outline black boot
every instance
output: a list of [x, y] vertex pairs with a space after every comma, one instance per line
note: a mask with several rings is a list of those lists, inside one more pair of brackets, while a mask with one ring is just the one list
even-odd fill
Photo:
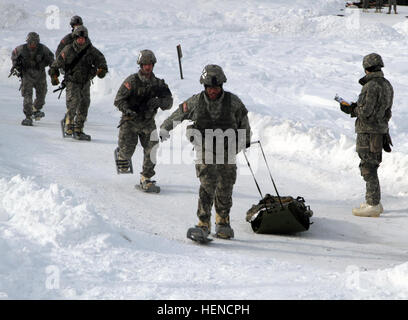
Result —
[[89, 141], [91, 140], [91, 136], [86, 134], [83, 132], [78, 132], [74, 131], [73, 138], [77, 140], [82, 140]]
[[39, 110], [37, 112], [36, 110], [33, 114], [33, 118], [37, 121], [38, 121], [45, 116], [44, 112], [43, 112]]
[[26, 126], [33, 126], [33, 122], [31, 118], [31, 115], [30, 117], [26, 117], [21, 123], [21, 125]]
[[82, 128], [79, 128], [75, 127], [74, 130], [73, 134], [73, 138], [77, 140], [82, 140], [89, 141], [91, 140], [91, 136], [84, 133]]

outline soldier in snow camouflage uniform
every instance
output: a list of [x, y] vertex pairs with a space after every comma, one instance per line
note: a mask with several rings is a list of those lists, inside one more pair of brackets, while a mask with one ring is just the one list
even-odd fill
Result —
[[[54, 55], [46, 46], [40, 43], [40, 38], [38, 34], [34, 32], [31, 32], [27, 35], [26, 44], [21, 45], [14, 49], [11, 56], [12, 62], [12, 69], [17, 68], [21, 73], [22, 82], [21, 89], [21, 93], [24, 98], [23, 106], [26, 118], [22, 121], [22, 125], [32, 125], [32, 121], [31, 117], [34, 116], [37, 121], [45, 115], [41, 110], [45, 102], [45, 98], [47, 91], [47, 84], [46, 80], [45, 67], [51, 65], [54, 60]], [[33, 105], [33, 88], [36, 92], [36, 98]]]
[[108, 71], [106, 61], [102, 53], [92, 45], [88, 37], [88, 30], [83, 26], [79, 26], [73, 31], [74, 42], [64, 47], [60, 54], [50, 68], [51, 81], [53, 85], [59, 85], [59, 69], [62, 68], [65, 72], [64, 80], [66, 85], [66, 98], [67, 112], [65, 116], [65, 133], [74, 138], [80, 140], [90, 140], [90, 136], [84, 133], [83, 129], [87, 116], [90, 103], [90, 81], [96, 76], [103, 78]]
[[392, 114], [391, 109], [394, 95], [393, 88], [389, 81], [385, 78], [381, 69], [384, 65], [381, 56], [375, 53], [364, 56], [363, 64], [366, 74], [359, 82], [363, 87], [358, 99], [357, 103], [353, 103], [349, 106], [340, 104], [342, 111], [351, 115], [351, 117], [357, 117], [355, 125], [355, 130], [357, 134], [356, 146], [356, 150], [361, 160], [359, 167], [360, 167], [361, 174], [366, 183], [366, 202], [360, 205], [360, 208], [353, 208], [353, 214], [360, 216], [378, 216], [383, 212], [383, 208], [380, 202], [381, 197], [379, 181], [377, 171], [382, 159], [382, 149], [390, 151], [389, 144], [392, 144], [390, 140], [388, 123]]
[[[115, 99], [114, 104], [122, 113], [119, 135], [118, 159], [122, 161], [131, 159], [139, 139], [143, 148], [144, 152], [143, 168], [141, 173], [140, 186], [143, 191], [150, 192], [159, 192], [160, 190], [151, 179], [155, 174], [156, 151], [158, 142], [156, 124], [154, 119], [158, 109], [166, 110], [171, 108], [173, 103], [172, 94], [164, 80], [156, 77], [153, 72], [154, 65], [157, 61], [153, 52], [149, 50], [142, 50], [139, 55], [137, 62], [141, 68], [137, 73], [133, 74], [126, 78], [119, 89]], [[128, 171], [129, 167], [125, 166], [121, 166], [119, 170], [124, 173]]]
[[71, 44], [74, 40], [74, 38], [72, 32], [78, 27], [83, 25], [83, 21], [81, 17], [79, 16], [74, 16], [71, 18], [70, 25], [72, 29], [71, 33], [68, 33], [60, 42], [55, 53], [55, 57], [57, 58], [65, 46]]
[[[170, 130], [181, 121], [192, 120], [194, 124], [188, 128], [187, 133], [197, 152], [196, 174], [200, 181], [200, 186], [197, 215], [199, 219], [198, 227], [202, 227], [209, 235], [211, 227], [211, 209], [215, 203], [216, 219], [216, 236], [227, 239], [233, 237], [233, 231], [230, 225], [230, 210], [232, 206], [232, 194], [237, 175], [237, 168], [235, 162], [236, 154], [250, 145], [250, 127], [247, 115], [247, 109], [237, 96], [223, 90], [223, 83], [227, 80], [221, 67], [217, 65], [207, 65], [204, 69], [200, 79], [205, 88], [201, 93], [194, 95], [181, 104], [177, 110], [161, 125], [160, 136], [162, 140], [168, 139]], [[228, 132], [233, 133], [232, 139], [227, 141], [222, 135]], [[220, 135], [214, 139], [213, 133], [218, 129]]]

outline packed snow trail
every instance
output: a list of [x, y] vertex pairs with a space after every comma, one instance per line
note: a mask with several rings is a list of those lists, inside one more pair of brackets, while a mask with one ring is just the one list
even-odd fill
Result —
[[[321, 1], [322, 6], [310, 8], [309, 1], [277, 2], [248, 1], [241, 3], [226, 1], [214, 8], [211, 3], [178, 1], [164, 5], [155, 0], [146, 11], [139, 10], [137, 3], [103, 1], [84, 7], [68, 1], [60, 4], [61, 30], [47, 30], [43, 22], [46, 5], [40, 8], [31, 1], [23, 1], [18, 5], [3, 1], [0, 19], [2, 46], [0, 50], [0, 72], [8, 75], [11, 49], [24, 41], [26, 34], [36, 27], [43, 42], [52, 49], [68, 31], [68, 20], [75, 13], [83, 16], [93, 42], [106, 56], [111, 71], [104, 80], [96, 79], [91, 91], [91, 105], [84, 131], [92, 135], [92, 142], [62, 139], [59, 123], [65, 113], [65, 93], [59, 101], [49, 85], [44, 118], [29, 128], [21, 126], [22, 102], [16, 78], [1, 77], [0, 137], [0, 253], [0, 298], [69, 298], [208, 299], [318, 298], [323, 299], [366, 298], [408, 298], [408, 292], [408, 208], [408, 174], [407, 113], [403, 108], [408, 98], [405, 69], [407, 24], [402, 17], [386, 17], [385, 23], [377, 23], [373, 13], [360, 17], [364, 26], [359, 33], [345, 28], [345, 19], [335, 16], [343, 1]], [[223, 67], [228, 79], [225, 89], [237, 94], [247, 106], [255, 140], [260, 138], [266, 150], [271, 170], [281, 195], [303, 196], [314, 212], [309, 232], [291, 236], [256, 235], [245, 220], [245, 211], [260, 200], [254, 182], [241, 156], [237, 183], [234, 189], [231, 222], [236, 238], [230, 241], [216, 239], [206, 248], [186, 239], [186, 230], [195, 224], [198, 186], [190, 145], [184, 137], [185, 123], [171, 133], [175, 140], [161, 144], [156, 178], [163, 191], [158, 195], [138, 192], [133, 188], [138, 181], [143, 156], [139, 145], [133, 158], [134, 175], [117, 175], [112, 154], [117, 145], [119, 113], [113, 106], [114, 95], [124, 78], [137, 70], [136, 59], [138, 50], [151, 48], [159, 58], [154, 72], [169, 84], [175, 102], [172, 110], [159, 113], [156, 119], [158, 125], [185, 99], [203, 89], [198, 81], [203, 65], [215, 62]], [[395, 148], [391, 154], [386, 154], [379, 170], [385, 214], [376, 220], [351, 216], [351, 208], [364, 200], [364, 185], [358, 169], [358, 158], [355, 152], [353, 120], [341, 113], [333, 97], [337, 93], [350, 100], [356, 99], [361, 87], [356, 81], [362, 76], [361, 57], [377, 50], [385, 60], [385, 72], [396, 92], [391, 127]], [[263, 192], [275, 193], [257, 147], [250, 149], [250, 158]], [[182, 43], [184, 80], [179, 79], [176, 46]], [[49, 288], [47, 280], [53, 270], [59, 270], [59, 288]], [[182, 161], [170, 161], [172, 157], [180, 157]]]

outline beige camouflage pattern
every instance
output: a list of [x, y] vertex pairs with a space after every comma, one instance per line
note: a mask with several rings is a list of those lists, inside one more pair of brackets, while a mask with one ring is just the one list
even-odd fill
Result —
[[355, 125], [355, 129], [356, 133], [387, 133], [389, 128], [388, 123], [391, 117], [392, 113], [391, 109], [393, 102], [394, 91], [392, 86], [388, 80], [384, 78], [384, 75], [382, 71], [379, 71], [370, 73], [361, 79], [360, 82], [363, 86], [357, 102], [357, 106], [353, 111], [351, 115], [353, 117], [357, 117]]
[[137, 74], [133, 74], [126, 78], [119, 89], [115, 99], [114, 104], [123, 114], [120, 123], [119, 139], [118, 143], [119, 147], [119, 158], [122, 159], [130, 160], [134, 153], [137, 144], [139, 140], [143, 148], [144, 156], [142, 174], [145, 178], [150, 178], [155, 175], [154, 167], [155, 169], [158, 138], [156, 124], [154, 118], [158, 109], [166, 110], [172, 108], [173, 100], [170, 90], [164, 80], [155, 77], [153, 73], [150, 78], [146, 78], [140, 70]]
[[72, 82], [67, 82], [66, 87], [66, 104], [67, 108], [66, 119], [66, 123], [73, 124], [75, 128], [82, 129], [87, 118], [89, 106], [90, 106], [90, 81], [88, 81], [84, 84], [80, 84]]
[[361, 175], [366, 183], [366, 203], [370, 205], [376, 205], [380, 202], [381, 198], [380, 185], [377, 172], [381, 162], [382, 162], [382, 150], [383, 134], [365, 134], [359, 133], [357, 136], [357, 140], [356, 147], [360, 161], [359, 167]]
[[66, 46], [73, 43], [74, 39], [72, 36], [72, 33], [70, 33], [63, 37], [63, 38], [58, 45], [57, 49], [55, 53], [55, 57], [57, 58], [65, 47]]
[[196, 174], [200, 181], [197, 215], [200, 221], [210, 221], [211, 215], [211, 210], [214, 203], [215, 210], [218, 215], [223, 218], [228, 218], [229, 216], [232, 205], [232, 197], [233, 187], [236, 181], [237, 175], [237, 167], [233, 164], [196, 164]]
[[364, 78], [359, 80], [363, 87], [356, 105], [351, 114], [352, 117], [357, 117], [355, 125], [355, 130], [357, 134], [356, 149], [360, 159], [359, 169], [366, 184], [366, 202], [370, 205], [377, 205], [381, 199], [380, 185], [377, 171], [382, 160], [383, 139], [389, 130], [388, 123], [392, 115], [393, 96], [394, 96], [393, 88], [389, 81], [385, 79], [382, 71], [378, 71], [367, 74]]
[[[235, 94], [223, 92], [219, 99], [213, 101], [209, 100], [204, 92], [194, 95], [180, 105], [178, 109], [168, 118], [164, 121], [160, 128], [164, 130], [171, 131], [176, 125], [185, 120], [193, 120], [193, 127], [198, 128], [205, 122], [208, 128], [213, 129], [217, 127], [225, 129], [229, 128], [234, 130], [241, 129], [246, 133], [244, 146], [250, 142], [251, 131], [247, 115], [247, 110], [241, 100]], [[237, 169], [236, 164], [227, 163], [224, 157], [224, 163], [215, 163], [206, 161], [206, 151], [204, 146], [201, 154], [197, 154], [197, 160], [201, 163], [196, 164], [196, 174], [200, 181], [199, 196], [197, 214], [199, 220], [206, 223], [210, 221], [211, 215], [211, 210], [214, 204], [217, 214], [222, 218], [228, 219], [232, 205], [232, 197], [233, 187], [236, 181], [237, 175]], [[225, 100], [230, 95], [229, 107], [226, 105]], [[212, 152], [217, 154], [217, 149], [213, 148]], [[230, 111], [226, 113], [224, 108]], [[240, 149], [234, 151], [236, 154]], [[193, 139], [193, 144], [197, 142]]]
[[133, 120], [129, 120], [124, 122], [120, 128], [118, 144], [119, 148], [119, 159], [130, 159], [133, 155], [138, 142], [140, 141], [144, 154], [141, 174], [145, 177], [149, 179], [155, 175], [155, 170], [158, 139], [155, 121], [153, 119], [146, 122], [141, 122]]
[[[65, 73], [64, 79], [66, 84], [66, 103], [67, 109], [66, 118], [70, 124], [74, 124], [78, 131], [82, 130], [87, 117], [88, 111], [90, 104], [90, 81], [95, 77], [97, 69], [102, 69], [107, 71], [108, 69], [104, 55], [97, 49], [92, 44], [88, 38], [85, 45], [82, 49], [75, 41], [64, 47], [53, 64], [50, 70], [50, 76], [59, 76], [59, 69], [63, 69]], [[77, 64], [70, 70], [68, 70], [69, 66], [83, 49], [86, 51]]]
[[[45, 69], [46, 66], [50, 66], [54, 61], [54, 55], [44, 44], [39, 43], [35, 50], [30, 50], [26, 44], [18, 46], [13, 50], [11, 58], [13, 66], [17, 64], [17, 60], [20, 56], [22, 63], [22, 79], [21, 94], [24, 99], [23, 102], [23, 110], [26, 117], [31, 117], [33, 111], [33, 107], [38, 111], [42, 109], [45, 103], [45, 99], [47, 91], [47, 85]], [[36, 97], [33, 102], [33, 88], [35, 91]]]

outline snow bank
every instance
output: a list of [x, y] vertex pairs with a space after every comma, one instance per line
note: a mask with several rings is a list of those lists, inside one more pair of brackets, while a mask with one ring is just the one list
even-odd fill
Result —
[[62, 189], [54, 183], [47, 188], [42, 188], [30, 178], [23, 178], [19, 175], [14, 177], [9, 182], [2, 178], [0, 181], [0, 208], [4, 220], [13, 225], [16, 231], [33, 241], [38, 242], [40, 246], [49, 243], [55, 246], [66, 246], [72, 244], [77, 244], [90, 239], [97, 237], [102, 233], [111, 231], [103, 222], [101, 218], [85, 202], [79, 202], [68, 192]]
[[[291, 176], [290, 166], [295, 162], [304, 166], [307, 170], [302, 172], [302, 179], [306, 180], [308, 176], [314, 184], [330, 184], [332, 180], [331, 175], [339, 175], [338, 179], [343, 181], [335, 188], [349, 190], [348, 181], [360, 176], [358, 167], [359, 159], [355, 149], [355, 135], [348, 136], [326, 127], [311, 127], [307, 124], [298, 121], [286, 120], [279, 118], [250, 113], [249, 117], [253, 134], [253, 141], [261, 139], [264, 148], [271, 158], [285, 161], [281, 170], [286, 170], [286, 176]], [[379, 174], [383, 192], [392, 194], [393, 196], [406, 197], [408, 188], [408, 180], [404, 177], [408, 176], [408, 156], [404, 153], [394, 149], [391, 153], [383, 153], [383, 162], [380, 167]], [[316, 171], [321, 172], [331, 173], [328, 177], [322, 176], [316, 177]], [[298, 170], [293, 170], [293, 178], [298, 174]]]
[[[117, 299], [244, 299], [249, 296], [253, 299], [327, 299], [362, 298], [375, 299], [392, 298], [403, 299], [408, 297], [408, 263], [390, 269], [371, 271], [362, 271], [357, 268], [349, 268], [343, 273], [322, 273], [314, 268], [282, 262], [265, 257], [253, 257], [222, 250], [223, 259], [219, 258], [220, 251], [215, 248], [202, 248], [198, 250], [194, 247], [156, 237], [128, 231], [118, 231], [105, 223], [98, 213], [82, 202], [77, 200], [67, 191], [54, 184], [43, 188], [31, 178], [16, 176], [8, 180], [0, 179], [0, 251], [2, 255], [0, 262], [0, 273], [8, 276], [0, 278], [0, 298], [10, 298]], [[244, 283], [252, 283], [249, 287]]]
[[[350, 263], [363, 265], [372, 270], [406, 262], [403, 236], [395, 236], [404, 225], [408, 168], [404, 103], [406, 99], [401, 52], [405, 45], [406, 22], [391, 26], [372, 21], [359, 30], [349, 28], [347, 17], [336, 17], [345, 1], [332, 0], [262, 1], [150, 1], [148, 7], [141, 1], [109, 0], [59, 3], [61, 26], [57, 31], [45, 28], [46, 4], [23, 0], [17, 3], [3, 2], [0, 6], [0, 28], [2, 32], [2, 46], [0, 50], [0, 73], [9, 74], [11, 49], [24, 42], [26, 34], [33, 29], [40, 33], [42, 41], [52, 49], [69, 30], [69, 18], [75, 14], [83, 15], [93, 42], [106, 56], [110, 71], [104, 80], [96, 79], [91, 89], [92, 106], [86, 127], [96, 137], [91, 145], [60, 138], [58, 122], [65, 111], [64, 99], [59, 100], [49, 91], [46, 108], [46, 118], [32, 128], [20, 127], [21, 100], [16, 79], [1, 78], [2, 83], [16, 81], [15, 88], [0, 87], [5, 101], [2, 111], [2, 136], [13, 135], [1, 145], [6, 152], [0, 160], [0, 181], [0, 298], [38, 298], [233, 299], [279, 299], [407, 298], [407, 263], [384, 270], [343, 272], [342, 265]], [[125, 77], [137, 70], [136, 60], [138, 49], [150, 48], [156, 52], [159, 61], [154, 71], [170, 85], [176, 105], [202, 88], [198, 81], [203, 66], [207, 63], [222, 64], [228, 79], [226, 89], [237, 94], [247, 106], [255, 140], [261, 139], [274, 175], [285, 194], [304, 187], [305, 197], [314, 201], [316, 223], [304, 238], [253, 235], [242, 219], [232, 215], [237, 241], [214, 241], [213, 247], [199, 249], [185, 240], [185, 229], [190, 222], [191, 197], [196, 194], [196, 176], [174, 166], [160, 166], [160, 181], [164, 187], [163, 197], [151, 204], [143, 195], [135, 195], [133, 189], [135, 176], [119, 177], [114, 172], [112, 152], [117, 142], [117, 112], [113, 105], [113, 97]], [[356, 80], [362, 75], [361, 61], [364, 54], [378, 50], [387, 60], [387, 70], [396, 89], [396, 108], [392, 130], [396, 146], [392, 154], [386, 154], [379, 172], [383, 194], [390, 204], [379, 221], [358, 220], [349, 213], [352, 202], [363, 195], [363, 182], [359, 174], [354, 142], [353, 120], [340, 113], [332, 98], [336, 92], [353, 100], [361, 89]], [[234, 191], [234, 215], [255, 199], [248, 190], [255, 190], [251, 177], [240, 176]], [[185, 80], [179, 81], [175, 47], [179, 43], [183, 44]], [[54, 266], [60, 271], [60, 288], [56, 290], [46, 288], [47, 278]], [[77, 157], [77, 150], [93, 170], [85, 172]], [[157, 118], [158, 125], [172, 111], [160, 112]], [[134, 163], [138, 165], [141, 154], [139, 148]], [[260, 179], [270, 179], [262, 170]], [[47, 172], [47, 177], [29, 178]], [[261, 170], [265, 166], [258, 152]], [[174, 182], [182, 186], [175, 193]], [[164, 207], [167, 219], [162, 220]]]
[[352, 272], [348, 272], [348, 277], [346, 280], [350, 288], [352, 288], [351, 293], [354, 299], [408, 299], [408, 263], [404, 263], [393, 268], [375, 271], [361, 271], [357, 269], [350, 268]]

